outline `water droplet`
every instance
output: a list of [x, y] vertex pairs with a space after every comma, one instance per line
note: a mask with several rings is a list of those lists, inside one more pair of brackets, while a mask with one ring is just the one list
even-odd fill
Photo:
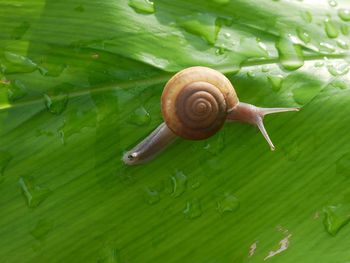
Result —
[[309, 35], [303, 28], [299, 27], [297, 29], [297, 34], [300, 39], [305, 43], [307, 44], [308, 43], [311, 41], [311, 37]]
[[25, 21], [23, 22], [19, 25], [20, 26], [15, 27], [11, 35], [11, 38], [17, 40], [21, 39], [23, 36], [27, 31], [30, 27], [30, 23], [26, 21]]
[[145, 198], [147, 203], [151, 205], [153, 205], [159, 202], [160, 200], [160, 196], [159, 192], [155, 189], [148, 187], [145, 190]]
[[275, 91], [279, 91], [282, 85], [282, 82], [284, 78], [282, 75], [271, 75], [267, 76], [267, 77], [272, 86], [272, 89]]
[[74, 8], [74, 10], [78, 12], [84, 12], [85, 10], [84, 6], [82, 5], [80, 5]]
[[347, 43], [343, 40], [342, 39], [338, 39], [337, 41], [337, 45], [341, 48], [346, 50], [350, 48], [349, 47]]
[[259, 48], [266, 53], [267, 56], [268, 54], [268, 52], [266, 44], [264, 43], [259, 39], [257, 39], [257, 43]]
[[314, 63], [314, 67], [319, 68], [323, 66], [324, 66], [324, 62], [320, 61], [318, 61]]
[[148, 0], [129, 0], [129, 6], [131, 6], [136, 12], [146, 14], [151, 14], [155, 12], [155, 9], [154, 4], [152, 1]]
[[13, 102], [17, 100], [22, 98], [28, 94], [28, 92], [26, 86], [19, 80], [14, 80], [13, 82], [12, 80], [8, 88], [8, 100], [11, 102]]
[[52, 93], [53, 94], [47, 95], [49, 94], [44, 94], [45, 105], [48, 110], [53, 114], [59, 115], [60, 114], [65, 110], [68, 102], [68, 93], [61, 91], [57, 90]]
[[334, 0], [329, 0], [328, 3], [331, 7], [335, 7], [339, 4]]
[[325, 216], [323, 223], [328, 233], [334, 236], [338, 233], [338, 231], [350, 221], [350, 205], [339, 204], [337, 205], [331, 205], [324, 207], [323, 212], [324, 210]]
[[247, 72], [247, 76], [252, 78], [255, 77], [255, 72], [251, 70], [250, 70]]
[[139, 126], [149, 125], [151, 119], [150, 115], [147, 111], [142, 105], [134, 110], [127, 120], [128, 123], [133, 124]]
[[326, 33], [329, 38], [334, 38], [338, 37], [339, 33], [339, 32], [334, 23], [328, 18], [324, 21], [325, 29]]
[[30, 234], [35, 238], [40, 241], [44, 240], [48, 233], [52, 230], [53, 226], [53, 222], [48, 220], [42, 219], [43, 220], [39, 220], [35, 227], [30, 231]]
[[335, 51], [335, 47], [332, 45], [328, 43], [322, 42], [318, 45], [320, 45], [320, 51], [323, 52], [331, 52], [331, 53]]
[[0, 151], [0, 182], [4, 181], [3, 180], [4, 173], [6, 168], [8, 165], [8, 164], [12, 158], [12, 157], [8, 152], [4, 151]]
[[335, 62], [337, 63], [328, 64], [327, 67], [328, 70], [331, 75], [336, 76], [340, 76], [348, 73], [349, 71], [349, 64], [345, 62], [341, 63], [339, 62]]
[[209, 44], [214, 44], [216, 40], [219, 30], [220, 32], [220, 27], [219, 23], [216, 23], [216, 17], [209, 14], [196, 13], [196, 14], [185, 16], [178, 19], [178, 22], [179, 26], [186, 30], [187, 32], [200, 36], [206, 40]]
[[195, 198], [193, 200], [187, 201], [185, 209], [184, 208], [183, 213], [187, 219], [194, 219], [199, 217], [202, 215], [202, 211], [201, 206], [199, 199]]
[[345, 154], [342, 157], [336, 161], [336, 172], [339, 176], [340, 175], [347, 177], [350, 177], [350, 154], [349, 152]]
[[340, 28], [343, 35], [347, 36], [348, 34], [349, 36], [349, 27], [346, 25], [341, 25], [341, 28]]
[[14, 67], [7, 66], [7, 67], [6, 71], [13, 72], [31, 72], [37, 69], [37, 65], [30, 59], [21, 55], [11, 52], [7, 51], [3, 53], [5, 54], [4, 55], [5, 59], [12, 64], [13, 64]]
[[227, 193], [225, 195], [220, 198], [217, 202], [217, 208], [219, 212], [219, 213], [224, 214], [224, 213], [236, 211], [239, 207], [239, 201], [234, 195]]
[[223, 47], [220, 47], [216, 49], [215, 54], [218, 55], [223, 55], [226, 51], [227, 50]]
[[265, 65], [261, 67], [261, 71], [265, 73], [269, 71], [269, 66]]
[[348, 9], [341, 9], [338, 11], [338, 15], [342, 20], [348, 22], [346, 21], [350, 21], [350, 10]]
[[340, 89], [346, 89], [348, 87], [346, 83], [343, 81], [339, 79], [335, 79], [337, 80], [334, 80], [331, 84], [332, 87]]
[[307, 103], [315, 97], [320, 91], [322, 87], [322, 85], [318, 79], [313, 78], [308, 78], [304, 79], [304, 82], [298, 82], [298, 78], [300, 78], [300, 74], [296, 74], [293, 76], [289, 75], [287, 80], [287, 77], [283, 82], [283, 86], [286, 82], [286, 84], [292, 85], [293, 89], [292, 90], [293, 98], [295, 102], [301, 105], [303, 105]]
[[291, 40], [284, 38], [280, 38], [276, 43], [276, 47], [278, 51], [280, 61], [283, 67], [288, 70], [295, 70], [303, 66], [304, 62], [302, 51], [300, 45], [294, 44]]
[[186, 175], [181, 171], [176, 171], [174, 175], [170, 177], [171, 181], [172, 187], [171, 195], [176, 198], [180, 196], [186, 191], [188, 179]]
[[302, 12], [301, 15], [302, 18], [305, 22], [310, 23], [312, 22], [312, 14], [308, 11], [304, 11], [306, 12]]
[[51, 190], [45, 187], [42, 187], [34, 184], [34, 180], [32, 178], [28, 177], [24, 178], [25, 177], [21, 177], [19, 180], [19, 184], [24, 195], [27, 201], [28, 207], [32, 208], [36, 207], [41, 203], [51, 194]]

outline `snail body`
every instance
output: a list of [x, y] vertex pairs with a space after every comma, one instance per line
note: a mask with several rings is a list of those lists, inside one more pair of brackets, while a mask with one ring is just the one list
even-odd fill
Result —
[[123, 157], [124, 163], [130, 165], [142, 163], [152, 159], [178, 137], [190, 140], [203, 140], [213, 135], [220, 130], [226, 121], [240, 121], [258, 126], [263, 135], [269, 144], [272, 151], [275, 148], [266, 131], [263, 124], [263, 117], [267, 114], [273, 113], [300, 110], [297, 108], [260, 108], [250, 104], [239, 102], [236, 92], [230, 81], [221, 73], [213, 69], [205, 67], [190, 67], [179, 72], [172, 77], [165, 85], [161, 98], [161, 109], [164, 120], [153, 132], [131, 150], [125, 153]]

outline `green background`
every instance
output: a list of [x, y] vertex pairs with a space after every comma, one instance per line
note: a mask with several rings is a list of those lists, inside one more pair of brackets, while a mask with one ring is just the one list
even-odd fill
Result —
[[[350, 262], [350, 227], [345, 225], [350, 218], [350, 145], [349, 38], [350, 4], [345, 1], [279, 0], [154, 0], [153, 4], [146, 0], [60, 0], [1, 0], [0, 6], [0, 262], [216, 262]], [[277, 149], [273, 153], [256, 128], [248, 125], [227, 123], [216, 135], [206, 141], [187, 141], [179, 139], [155, 160], [143, 165], [128, 167], [121, 162], [122, 155], [153, 130], [162, 120], [159, 101], [164, 84], [177, 71], [192, 65], [208, 66], [223, 72], [231, 80], [241, 101], [265, 107], [301, 107], [301, 111], [268, 116], [264, 123]], [[288, 241], [287, 249], [269, 258], [269, 253], [283, 247], [283, 241]]]

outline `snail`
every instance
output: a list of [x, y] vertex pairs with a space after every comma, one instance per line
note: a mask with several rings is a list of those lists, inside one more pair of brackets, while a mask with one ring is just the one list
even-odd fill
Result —
[[265, 115], [273, 113], [293, 111], [298, 111], [300, 108], [262, 108], [239, 101], [234, 88], [229, 80], [222, 73], [210, 68], [197, 66], [184, 69], [173, 76], [165, 85], [161, 98], [161, 109], [164, 120], [154, 131], [132, 149], [124, 154], [122, 159], [125, 164], [132, 165], [143, 163], [152, 159], [178, 137], [190, 140], [203, 140], [213, 135], [220, 130], [226, 121], [238, 121], [256, 125], [262, 133], [272, 150], [276, 149], [263, 125], [263, 119]]

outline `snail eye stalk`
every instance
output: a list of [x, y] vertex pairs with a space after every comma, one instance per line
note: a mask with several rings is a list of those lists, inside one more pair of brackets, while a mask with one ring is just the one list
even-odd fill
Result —
[[299, 111], [299, 108], [263, 108], [257, 107], [251, 104], [240, 102], [237, 106], [230, 111], [227, 118], [228, 121], [238, 121], [251, 124], [257, 126], [262, 134], [269, 145], [272, 151], [274, 151], [275, 147], [270, 138], [265, 128], [263, 121], [264, 116], [270, 114], [285, 112], [295, 111]]

